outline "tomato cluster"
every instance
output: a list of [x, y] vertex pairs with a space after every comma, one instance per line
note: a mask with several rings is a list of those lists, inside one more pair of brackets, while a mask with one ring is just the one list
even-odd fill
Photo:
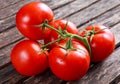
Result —
[[[24, 40], [15, 45], [11, 52], [11, 61], [16, 70], [21, 74], [27, 76], [31, 76], [39, 74], [43, 72], [49, 67], [50, 67], [51, 71], [59, 78], [66, 81], [77, 80], [83, 77], [87, 72], [89, 68], [90, 64], [90, 62], [100, 62], [106, 59], [113, 51], [115, 47], [115, 39], [113, 34], [107, 27], [100, 25], [96, 25], [88, 26], [85, 30], [80, 33], [79, 32], [76, 26], [76, 25], [69, 21], [61, 19], [54, 20], [54, 14], [52, 10], [45, 4], [41, 2], [32, 2], [28, 4], [27, 4], [20, 9], [16, 15], [16, 25], [18, 29], [24, 36], [28, 38], [27, 40]], [[40, 42], [39, 40], [45, 41], [41, 43]]]

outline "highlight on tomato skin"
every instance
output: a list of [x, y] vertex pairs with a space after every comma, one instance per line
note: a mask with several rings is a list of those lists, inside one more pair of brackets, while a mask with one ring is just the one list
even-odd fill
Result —
[[[56, 76], [61, 79], [67, 81], [78, 80], [82, 78], [87, 72], [89, 68], [90, 62], [90, 57], [88, 52], [84, 46], [78, 43], [74, 42], [73, 47], [77, 49], [75, 50], [68, 50], [68, 51], [60, 47], [54, 47], [50, 52], [48, 58], [49, 61], [49, 65], [51, 70], [55, 75]], [[64, 44], [62, 41], [62, 45], [64, 46]]]
[[[93, 35], [91, 42], [90, 40], [90, 36], [88, 36], [88, 40], [91, 47], [92, 53], [91, 58], [92, 56], [91, 62], [100, 62], [104, 60], [111, 55], [115, 48], [115, 38], [114, 34], [110, 31], [111, 30], [106, 27], [102, 25], [91, 25], [93, 26], [89, 26], [85, 28], [86, 31], [90, 31], [93, 30], [94, 27], [94, 31], [97, 32], [97, 33]], [[79, 35], [81, 36], [85, 36], [86, 32], [84, 31]]]
[[[49, 35], [51, 31], [51, 29], [45, 27], [45, 28], [40, 27], [40, 23], [41, 24], [45, 21], [47, 20], [48, 21], [52, 20], [54, 17], [54, 15], [52, 9], [50, 8], [45, 4], [41, 2], [32, 2], [27, 4], [22, 7], [21, 8], [17, 13], [16, 16], [16, 25], [19, 31], [26, 37], [33, 40], [40, 40], [44, 38], [47, 38]], [[47, 24], [52, 24], [50, 23], [49, 23]]]
[[38, 42], [31, 40], [25, 40], [21, 41], [12, 48], [14, 49], [12, 49], [10, 57], [11, 57], [11, 61], [14, 67], [17, 71], [18, 72], [23, 75], [27, 76], [31, 76], [39, 74], [45, 71], [48, 67], [48, 59], [46, 55], [48, 52], [46, 51], [42, 52], [40, 46], [41, 46], [40, 42], [38, 45]]

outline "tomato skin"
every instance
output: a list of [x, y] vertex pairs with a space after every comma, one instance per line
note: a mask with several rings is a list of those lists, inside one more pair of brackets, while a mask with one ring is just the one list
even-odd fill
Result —
[[77, 28], [75, 24], [69, 21], [62, 19], [56, 19], [58, 20], [54, 20], [53, 25], [54, 27], [58, 29], [58, 27], [61, 27], [63, 30], [65, 27], [67, 22], [67, 27], [66, 28], [67, 32], [74, 34], [78, 34], [79, 33]]
[[45, 28], [42, 32], [42, 27], [40, 27], [36, 26], [41, 24], [46, 20], [52, 20], [54, 15], [51, 9], [45, 4], [41, 2], [32, 2], [28, 4], [27, 4], [20, 9], [16, 15], [16, 25], [19, 31], [25, 36], [33, 40], [40, 40], [44, 38], [48, 37], [51, 31], [51, 29], [47, 28]]
[[[115, 47], [115, 38], [113, 33], [108, 29], [106, 29], [102, 30], [102, 31], [98, 33], [93, 36], [92, 42], [90, 42], [90, 38], [88, 36], [89, 43], [91, 47], [92, 51], [92, 57], [91, 62], [100, 62], [104, 60], [109, 56], [110, 56], [110, 55], [113, 51]], [[101, 29], [106, 28], [105, 26], [99, 25], [94, 25], [95, 31], [97, 31]], [[86, 28], [87, 31], [92, 30], [92, 26], [90, 26]], [[82, 32], [81, 36], [83, 36], [85, 33], [86, 32]]]
[[15, 46], [12, 50], [11, 55], [11, 61], [16, 70], [21, 74], [27, 76], [31, 76], [41, 73], [47, 69], [48, 65], [48, 60], [46, 55], [42, 52], [40, 48], [41, 44], [39, 44], [35, 41], [29, 40], [24, 40], [20, 42], [16, 45]]
[[90, 61], [90, 57], [88, 52], [85, 47], [80, 44], [76, 43], [74, 43], [73, 46], [75, 48], [80, 48], [76, 50], [72, 50], [66, 51], [65, 49], [58, 47], [53, 48], [50, 52], [49, 57], [48, 55], [50, 69], [51, 69], [54, 74], [59, 78], [66, 81], [77, 80], [83, 77], [86, 73], [89, 67]]
[[[52, 26], [57, 29], [59, 28], [57, 27], [61, 27], [63, 31], [66, 25], [67, 21], [68, 20], [59, 19], [58, 20], [54, 20], [52, 24], [50, 25]], [[67, 27], [66, 28], [67, 32], [74, 34], [77, 34], [78, 36], [79, 33], [77, 28], [75, 24], [69, 21], [68, 22]], [[58, 33], [53, 30], [52, 30], [48, 38], [44, 39], [45, 43], [47, 43], [55, 40], [58, 39]], [[51, 45], [50, 48], [52, 48], [58, 43]]]

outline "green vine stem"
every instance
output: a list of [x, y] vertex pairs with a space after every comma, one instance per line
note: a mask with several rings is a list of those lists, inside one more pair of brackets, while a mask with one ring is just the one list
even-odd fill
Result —
[[61, 32], [52, 26], [51, 26], [46, 23], [41, 24], [42, 27], [46, 27], [51, 29], [57, 32], [58, 33], [62, 36], [63, 36], [62, 32]]
[[72, 44], [72, 37], [70, 37], [66, 44], [66, 48], [65, 46], [66, 50], [72, 50], [73, 49]]
[[91, 54], [92, 54], [91, 48], [89, 43], [86, 37], [84, 37], [83, 40], [84, 43], [88, 49], [88, 50], [90, 54], [91, 59], [92, 58]]
[[[66, 30], [61, 31], [53, 27], [53, 26], [51, 26], [48, 24], [46, 23], [41, 24], [40, 26], [49, 28], [57, 32], [58, 34], [60, 34], [60, 37], [62, 37], [62, 38], [59, 38], [57, 40], [54, 40], [55, 41], [50, 42], [42, 46], [42, 48], [44, 48], [47, 47], [48, 45], [50, 45], [61, 40], [62, 38], [70, 38], [70, 40], [69, 41], [71, 41], [71, 38], [75, 38], [81, 41], [85, 44], [86, 47], [86, 46], [91, 56], [91, 48], [89, 42], [88, 42], [87, 37], [81, 37], [82, 36], [76, 35], [76, 34], [72, 34], [67, 32]], [[72, 44], [70, 42], [66, 42], [69, 43], [69, 44], [66, 45], [69, 45], [70, 49]], [[63, 32], [65, 32], [63, 33]], [[70, 45], [69, 44], [70, 44]]]
[[46, 44], [45, 44], [42, 46], [40, 47], [43, 49], [52, 44], [58, 42], [64, 38], [59, 38], [56, 40], [54, 40]]
[[91, 56], [92, 51], [91, 50], [91, 49], [90, 45], [87, 39], [87, 37], [82, 37], [75, 34], [72, 34], [74, 38], [75, 38], [83, 42], [87, 48]]

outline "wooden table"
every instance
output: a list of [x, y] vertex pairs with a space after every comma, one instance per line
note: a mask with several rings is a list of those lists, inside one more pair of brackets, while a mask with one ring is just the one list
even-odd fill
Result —
[[[110, 84], [118, 84], [120, 80], [120, 0], [0, 0], [0, 84]], [[16, 13], [23, 5], [33, 1], [42, 1], [48, 5], [53, 9], [55, 15], [55, 19], [61, 18], [70, 20], [72, 22], [76, 24], [79, 29], [80, 30], [81, 30], [85, 27], [91, 24], [102, 24], [109, 27], [111, 31], [115, 34], [116, 42], [115, 41], [116, 47], [112, 55], [104, 61], [100, 63], [95, 64], [91, 66], [88, 72], [81, 80], [75, 81], [63, 81], [55, 77], [49, 69], [45, 72], [43, 74], [35, 75], [37, 76], [27, 77], [23, 76], [16, 72], [12, 65], [10, 61], [10, 54], [11, 50], [15, 44], [21, 40], [25, 39], [18, 31], [16, 28], [15, 21], [15, 17]]]

